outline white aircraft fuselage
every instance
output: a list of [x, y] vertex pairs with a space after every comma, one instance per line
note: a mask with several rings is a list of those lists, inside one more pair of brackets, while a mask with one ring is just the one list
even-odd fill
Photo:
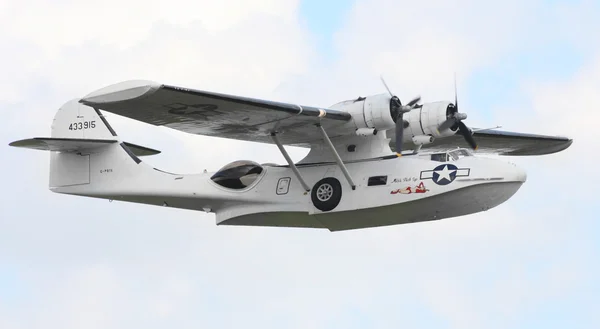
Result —
[[[449, 218], [484, 211], [501, 204], [512, 196], [526, 180], [525, 172], [514, 165], [500, 160], [475, 156], [463, 149], [442, 153], [383, 158], [345, 163], [356, 185], [354, 191], [336, 163], [312, 164], [299, 165], [298, 169], [310, 187], [325, 177], [336, 178], [340, 183], [342, 196], [335, 208], [324, 212], [314, 206], [311, 192], [306, 192], [288, 166], [261, 166], [261, 173], [247, 176], [247, 186], [221, 186], [211, 178], [215, 173], [183, 175], [169, 173], [155, 169], [142, 162], [138, 164], [116, 143], [104, 147], [89, 155], [89, 173], [84, 173], [81, 177], [89, 177], [89, 184], [79, 184], [75, 181], [67, 182], [50, 182], [63, 187], [50, 187], [54, 192], [204, 211], [215, 212], [217, 225], [246, 225], [325, 228], [334, 231], [356, 228], [380, 226]], [[61, 160], [67, 161], [63, 153]]]

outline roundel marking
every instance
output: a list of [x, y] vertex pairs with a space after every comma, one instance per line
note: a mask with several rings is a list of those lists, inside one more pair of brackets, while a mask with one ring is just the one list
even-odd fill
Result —
[[441, 185], [447, 185], [451, 183], [455, 180], [457, 173], [458, 169], [455, 165], [451, 164], [445, 164], [438, 166], [433, 170], [433, 174], [432, 179], [436, 184]]

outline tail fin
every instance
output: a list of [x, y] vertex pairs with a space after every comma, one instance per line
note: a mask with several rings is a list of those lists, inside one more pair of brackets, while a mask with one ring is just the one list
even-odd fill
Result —
[[117, 135], [100, 111], [79, 103], [77, 98], [63, 105], [57, 112], [54, 118], [51, 129], [51, 137], [56, 138], [91, 139], [116, 139]]
[[[114, 130], [100, 111], [79, 103], [77, 98], [63, 105], [55, 115], [51, 128], [51, 138], [36, 138], [17, 141], [8, 145], [12, 146], [51, 151], [50, 172], [50, 179], [49, 184], [51, 188], [90, 184], [90, 154], [104, 153], [111, 154], [107, 150], [116, 146], [112, 144], [119, 143], [123, 150], [138, 163], [142, 161], [137, 156], [151, 155], [161, 153], [159, 151], [129, 143], [121, 142]], [[100, 158], [95, 155], [95, 159]]]

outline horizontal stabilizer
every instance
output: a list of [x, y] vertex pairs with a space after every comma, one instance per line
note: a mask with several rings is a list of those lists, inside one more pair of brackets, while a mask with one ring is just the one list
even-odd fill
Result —
[[[9, 145], [15, 147], [27, 148], [39, 150], [69, 152], [78, 152], [84, 150], [88, 150], [97, 148], [119, 142], [114, 139], [110, 140], [104, 139], [87, 139], [65, 138], [46, 138], [36, 137], [36, 138], [21, 140], [10, 143]], [[137, 156], [145, 156], [159, 154], [160, 151], [126, 142], [124, 144]]]
[[137, 156], [146, 156], [155, 155], [161, 153], [161, 151], [137, 145], [132, 143], [124, 142], [125, 145]]

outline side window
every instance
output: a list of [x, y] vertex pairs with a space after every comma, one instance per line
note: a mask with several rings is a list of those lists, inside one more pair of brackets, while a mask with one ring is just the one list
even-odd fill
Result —
[[447, 162], [448, 160], [447, 153], [438, 153], [436, 154], [432, 154], [431, 156], [431, 160], [434, 161], [443, 162]]
[[373, 186], [386, 185], [387, 183], [387, 176], [373, 176], [368, 178], [368, 186]]

